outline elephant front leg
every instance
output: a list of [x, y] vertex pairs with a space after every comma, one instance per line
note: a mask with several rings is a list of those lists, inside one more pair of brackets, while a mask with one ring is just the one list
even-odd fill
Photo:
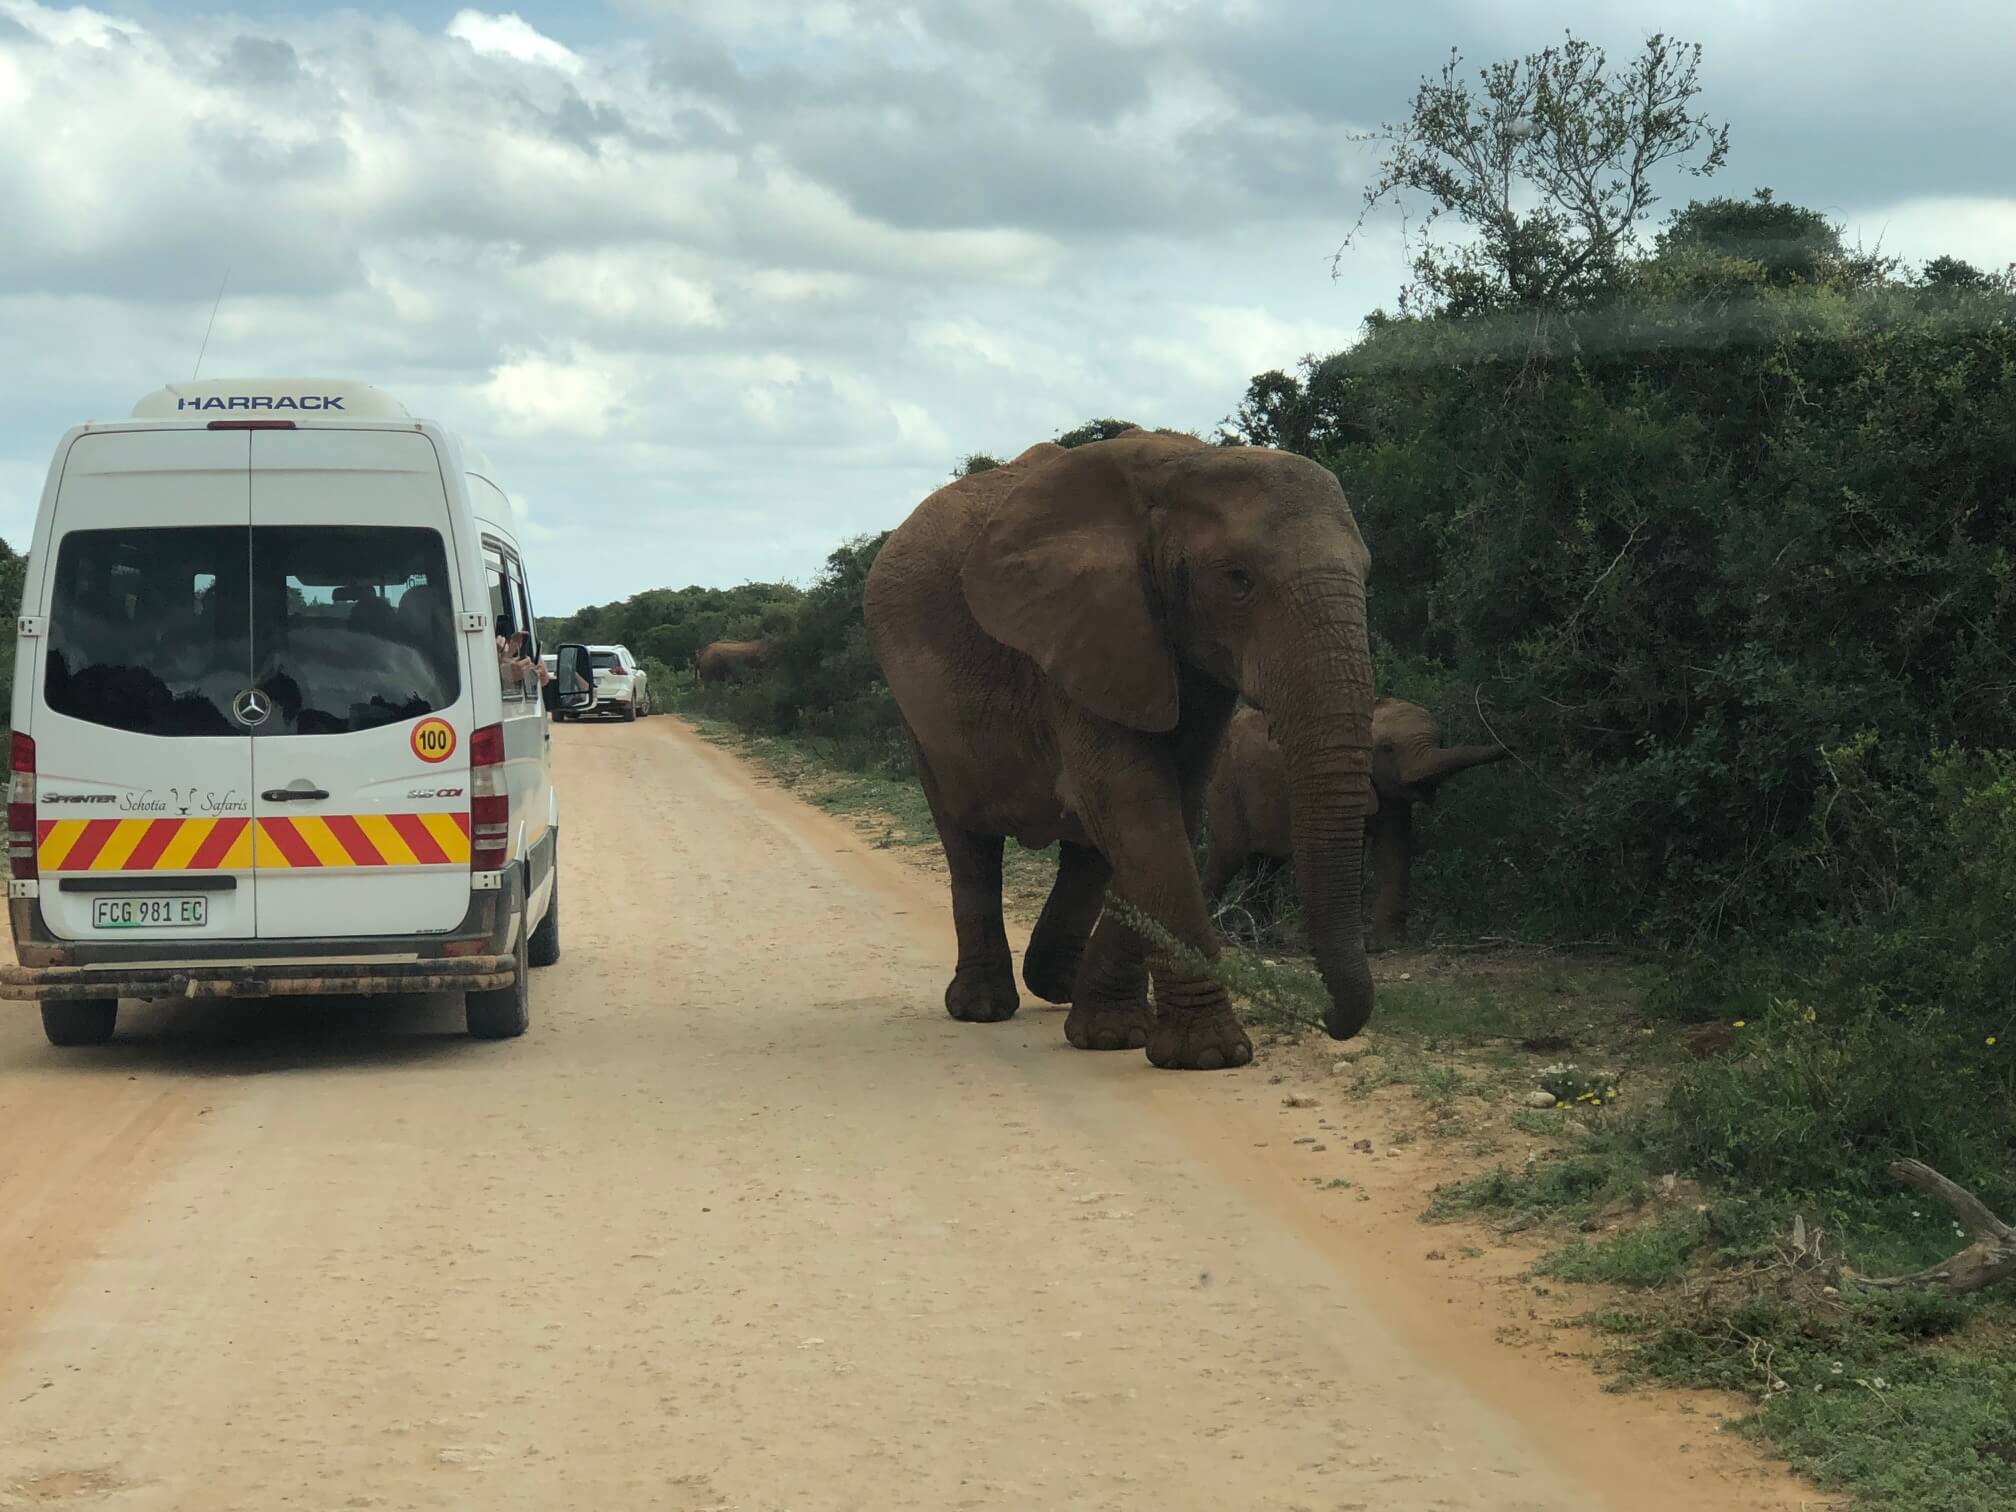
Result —
[[1013, 1016], [1020, 1007], [1014, 980], [1013, 959], [1004, 928], [1002, 908], [1002, 871], [1004, 840], [999, 836], [977, 835], [943, 823], [939, 828], [951, 878], [958, 961], [944, 996], [949, 1016], [963, 1022], [1000, 1022]]
[[1149, 980], [1145, 942], [1110, 911], [1100, 917], [1087, 946], [1071, 996], [1072, 1006], [1064, 1027], [1068, 1042], [1078, 1049], [1108, 1051], [1146, 1048], [1155, 1022], [1149, 998]]
[[[1220, 954], [1219, 938], [1211, 924], [1191, 846], [1192, 829], [1173, 783], [1146, 785], [1137, 766], [1132, 791], [1109, 794], [1101, 814], [1127, 816], [1100, 837], [1114, 868], [1113, 892], [1127, 907], [1108, 910], [1094, 936], [1089, 973], [1109, 925], [1131, 937], [1124, 953], [1116, 940], [1110, 958], [1114, 964], [1145, 956], [1154, 981], [1153, 1016], [1145, 1046], [1149, 1061], [1161, 1068], [1210, 1070], [1242, 1066], [1252, 1061], [1252, 1043], [1233, 1012], [1226, 988], [1206, 969]], [[1160, 938], [1143, 938], [1125, 914], [1130, 912], [1151, 922]]]
[[1038, 998], [1053, 1004], [1075, 1001], [1079, 975], [1092, 931], [1098, 922], [1111, 869], [1103, 857], [1093, 848], [1066, 841], [1061, 844], [1058, 875], [1032, 934], [1023, 962], [1022, 981]]

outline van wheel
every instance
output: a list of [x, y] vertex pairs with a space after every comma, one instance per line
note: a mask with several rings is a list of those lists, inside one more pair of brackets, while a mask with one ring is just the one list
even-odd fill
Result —
[[547, 912], [531, 937], [528, 948], [528, 958], [531, 967], [542, 968], [557, 964], [561, 955], [559, 924], [557, 838], [555, 839], [554, 874]]
[[118, 1005], [117, 999], [78, 999], [71, 1000], [43, 1001], [40, 1005], [45, 1035], [52, 1045], [66, 1047], [102, 1044], [112, 1039], [116, 1025]]
[[469, 1036], [481, 1039], [506, 1039], [522, 1035], [529, 1025], [529, 978], [527, 932], [520, 927], [515, 952], [515, 979], [512, 985], [501, 989], [465, 993], [465, 1021]]

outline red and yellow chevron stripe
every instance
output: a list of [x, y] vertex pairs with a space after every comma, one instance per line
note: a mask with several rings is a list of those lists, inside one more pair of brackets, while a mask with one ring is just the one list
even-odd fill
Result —
[[325, 868], [467, 865], [470, 859], [470, 819], [466, 813], [293, 817], [252, 820], [241, 818], [46, 820], [38, 825], [38, 861], [43, 872], [244, 871]]
[[254, 869], [271, 870], [329, 867], [403, 867], [470, 863], [470, 818], [466, 811], [459, 813], [323, 816], [258, 819]]

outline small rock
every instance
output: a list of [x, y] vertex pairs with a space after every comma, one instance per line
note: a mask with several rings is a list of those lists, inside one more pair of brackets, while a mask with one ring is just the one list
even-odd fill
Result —
[[1425, 1259], [1429, 1261], [1440, 1261], [1446, 1258], [1445, 1253], [1437, 1249], [1426, 1252]]
[[1399, 980], [1405, 982], [1412, 980], [1412, 972], [1402, 972], [1399, 976]]
[[1311, 1152], [1322, 1152], [1327, 1150], [1328, 1146], [1322, 1143], [1315, 1143], [1310, 1146]]
[[1558, 1105], [1558, 1099], [1554, 1094], [1545, 1090], [1534, 1090], [1528, 1094], [1525, 1100], [1527, 1106], [1537, 1109], [1551, 1109]]
[[1313, 1095], [1302, 1092], [1296, 1092], [1288, 1094], [1283, 1100], [1285, 1107], [1301, 1109], [1318, 1107], [1318, 1101]]
[[1337, 1052], [1337, 1059], [1332, 1065], [1333, 1074], [1363, 1059], [1372, 1053], [1371, 1044], [1357, 1044], [1345, 1047]]
[[1280, 1084], [1285, 1080], [1285, 1076], [1279, 1073], [1269, 1075], [1268, 1080], [1270, 1084]]
[[1361, 1139], [1353, 1143], [1352, 1150], [1362, 1153], [1371, 1153], [1374, 1148], [1373, 1143], [1368, 1139]]

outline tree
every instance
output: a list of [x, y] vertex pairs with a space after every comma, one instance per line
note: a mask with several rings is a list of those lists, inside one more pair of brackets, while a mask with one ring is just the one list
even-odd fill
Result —
[[[1404, 126], [1385, 125], [1364, 139], [1386, 142], [1388, 150], [1345, 247], [1349, 248], [1378, 204], [1411, 189], [1431, 202], [1410, 261], [1414, 280], [1400, 293], [1402, 314], [1472, 314], [1509, 308], [1548, 308], [1577, 303], [1610, 287], [1619, 265], [1637, 246], [1637, 229], [1657, 199], [1653, 182], [1662, 169], [1704, 177], [1725, 161], [1729, 132], [1694, 111], [1701, 48], [1653, 34], [1641, 55], [1621, 73], [1609, 74], [1604, 51], [1569, 34], [1564, 44], [1480, 69], [1478, 90], [1457, 76], [1461, 58], [1454, 48], [1438, 79], [1423, 78]], [[1476, 239], [1447, 246], [1433, 239], [1434, 226], [1453, 215]]]
[[1109, 417], [1090, 420], [1077, 427], [1059, 434], [1057, 444], [1068, 449], [1094, 442], [1110, 439], [1141, 428], [1133, 422]]
[[1695, 201], [1674, 212], [1656, 240], [1658, 256], [1667, 257], [1690, 251], [1756, 262], [1764, 268], [1766, 282], [1774, 286], [1816, 282], [1825, 267], [1842, 259], [1844, 251], [1839, 231], [1818, 211], [1774, 200], [1771, 188], [1758, 188], [1748, 201], [1725, 197]]
[[1000, 459], [983, 452], [975, 452], [967, 455], [954, 469], [953, 478], [958, 479], [997, 468], [1003, 465]]

